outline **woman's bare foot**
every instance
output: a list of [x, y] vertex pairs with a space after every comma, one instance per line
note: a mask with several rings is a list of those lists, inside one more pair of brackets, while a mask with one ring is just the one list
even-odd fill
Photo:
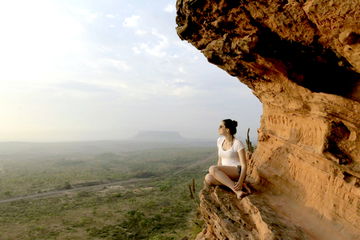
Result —
[[235, 190], [235, 187], [237, 183], [235, 182], [234, 181], [234, 186], [231, 188], [234, 193], [236, 194], [237, 198], [237, 199], [241, 199], [243, 197], [244, 193], [243, 191], [239, 190]]
[[244, 183], [244, 186], [243, 186], [248, 194], [251, 194], [252, 192], [252, 191], [249, 187], [247, 183]]
[[237, 197], [237, 199], [242, 199], [244, 197], [245, 193], [242, 191], [234, 191]]

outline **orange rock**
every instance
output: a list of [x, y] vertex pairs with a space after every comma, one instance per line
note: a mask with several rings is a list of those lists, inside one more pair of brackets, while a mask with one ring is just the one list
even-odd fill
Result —
[[[262, 214], [262, 206], [271, 206], [276, 210], [276, 199], [283, 199], [283, 210], [277, 210], [282, 217], [287, 215], [287, 221], [295, 237], [304, 236], [310, 239], [360, 239], [360, 73], [360, 0], [319, 0], [283, 1], [277, 0], [253, 1], [177, 0], [177, 31], [180, 38], [189, 42], [201, 51], [210, 63], [215, 64], [248, 86], [263, 104], [263, 110], [257, 148], [250, 160], [247, 179], [257, 190], [264, 193], [257, 196], [259, 200], [258, 211]], [[256, 235], [251, 229], [239, 230], [236, 221], [233, 229], [230, 223], [220, 226], [224, 216], [217, 212], [216, 221], [207, 221], [207, 227], [200, 236], [217, 236], [212, 239], [240, 239], [247, 234], [254, 239], [277, 239], [268, 231], [258, 229]], [[292, 216], [292, 210], [300, 214], [302, 209], [308, 210], [304, 217], [314, 224], [319, 224], [325, 229], [331, 228], [339, 231], [329, 235], [323, 231], [318, 231], [296, 216]], [[206, 195], [203, 190], [202, 201], [210, 212], [211, 204], [218, 195], [210, 194]], [[231, 212], [237, 216], [243, 216], [249, 213], [240, 208]], [[251, 195], [239, 202], [249, 201]], [[203, 208], [203, 214], [212, 215]], [[273, 218], [273, 223], [281, 220]], [[222, 232], [226, 232], [225, 236], [220, 237]], [[321, 221], [325, 221], [326, 225], [321, 225]]]

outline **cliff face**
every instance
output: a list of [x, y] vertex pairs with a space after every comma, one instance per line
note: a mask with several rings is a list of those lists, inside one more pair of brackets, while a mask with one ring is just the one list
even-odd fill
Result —
[[[250, 161], [247, 180], [256, 189], [255, 193], [241, 200], [236, 200], [222, 188], [204, 188], [201, 194], [201, 210], [208, 227], [197, 237], [202, 239], [252, 239], [360, 239], [360, 45], [360, 0], [259, 0], [255, 1], [205, 0], [177, 0], [177, 31], [180, 38], [189, 42], [201, 51], [210, 63], [215, 64], [248, 86], [263, 104], [263, 113], [258, 131], [258, 146]], [[231, 211], [224, 211], [224, 200], [231, 202]]]

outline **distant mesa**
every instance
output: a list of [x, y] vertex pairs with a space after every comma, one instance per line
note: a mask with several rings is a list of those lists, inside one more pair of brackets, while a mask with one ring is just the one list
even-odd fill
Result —
[[144, 141], [149, 142], [147, 141], [155, 142], [153, 141], [162, 142], [174, 142], [185, 141], [188, 139], [183, 138], [178, 132], [174, 131], [139, 131], [135, 136], [130, 139], [131, 140]]

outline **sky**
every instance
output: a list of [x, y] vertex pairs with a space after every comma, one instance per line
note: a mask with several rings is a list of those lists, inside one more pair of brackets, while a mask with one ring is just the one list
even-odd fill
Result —
[[209, 63], [199, 50], [177, 36], [175, 18], [175, 0], [159, 0], [155, 1], [143, 0], [132, 1], [118, 0], [0, 0], [0, 27], [1, 31], [0, 46], [0, 120], [0, 141], [31, 141], [36, 142], [51, 141], [115, 140], [133, 137], [139, 131], [177, 131], [184, 137], [191, 138], [214, 139], [218, 137], [217, 129], [221, 120], [229, 118], [238, 121], [238, 138], [245, 138], [247, 128], [251, 129], [252, 136], [256, 136], [256, 129], [260, 126], [261, 104], [248, 87], [216, 66]]

